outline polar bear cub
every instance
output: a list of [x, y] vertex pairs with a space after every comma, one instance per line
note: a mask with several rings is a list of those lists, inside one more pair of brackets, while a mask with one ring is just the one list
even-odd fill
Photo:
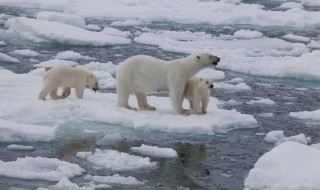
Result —
[[189, 100], [190, 108], [194, 110], [197, 114], [203, 114], [207, 113], [207, 109], [210, 99], [210, 91], [213, 87], [213, 82], [211, 79], [205, 78], [191, 77], [193, 78], [188, 79], [186, 84], [184, 98], [185, 98]]
[[[82, 100], [83, 96], [84, 90], [87, 84], [94, 91], [98, 90], [98, 80], [96, 76], [88, 71], [79, 68], [75, 68], [68, 66], [61, 65], [53, 68], [48, 71], [44, 76], [44, 84], [42, 89], [38, 97], [39, 100], [45, 100], [46, 96], [50, 93], [50, 95], [53, 100], [62, 99], [68, 97], [71, 93], [71, 88], [75, 88], [75, 91], [78, 98]], [[57, 91], [59, 87], [63, 87], [63, 92], [61, 96], [57, 95]]]
[[220, 58], [207, 53], [200, 53], [198, 54], [193, 54], [184, 58], [175, 60], [167, 61], [144, 55], [139, 55], [133, 56], [124, 61], [119, 67], [117, 71], [117, 84], [118, 106], [133, 110], [137, 110], [136, 108], [132, 107], [128, 104], [128, 101], [130, 94], [134, 94], [137, 99], [139, 109], [144, 110], [155, 110], [156, 108], [148, 104], [146, 94], [149, 92], [157, 92], [162, 91], [169, 92], [169, 94], [174, 113], [188, 116], [189, 112], [182, 107], [184, 88], [185, 90], [186, 81], [193, 76], [199, 71], [206, 68], [212, 67], [218, 64]]

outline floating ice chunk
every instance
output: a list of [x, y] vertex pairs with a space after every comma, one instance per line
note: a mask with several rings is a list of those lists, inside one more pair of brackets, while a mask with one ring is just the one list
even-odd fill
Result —
[[295, 112], [291, 112], [290, 111], [289, 116], [300, 119], [309, 120], [320, 121], [320, 109], [312, 111], [305, 111]]
[[266, 118], [273, 117], [274, 114], [272, 113], [259, 113], [261, 114], [257, 114], [261, 117], [265, 117]]
[[[45, 188], [41, 187], [36, 190], [95, 190], [96, 187], [95, 184], [90, 184], [86, 186], [81, 186], [83, 187], [78, 186], [76, 183], [72, 183], [68, 178], [62, 178], [62, 179], [58, 181], [58, 183], [54, 185], [49, 187], [50, 188]], [[110, 186], [105, 186], [102, 188], [113, 188]]]
[[258, 104], [261, 105], [275, 105], [276, 103], [272, 100], [268, 98], [265, 99], [261, 98], [262, 99], [255, 100], [251, 100], [248, 102], [246, 103], [252, 105]]
[[13, 57], [12, 57], [0, 52], [0, 61], [4, 62], [19, 63], [21, 62], [17, 59]]
[[58, 59], [53, 59], [51, 60], [45, 61], [38, 64], [35, 64], [34, 67], [39, 67], [50, 68], [60, 65], [62, 65], [75, 66], [79, 64], [77, 62], [64, 60]]
[[297, 35], [291, 34], [287, 34], [281, 37], [283, 38], [283, 39], [296, 42], [308, 43], [312, 41], [311, 40], [310, 38]]
[[302, 5], [307, 6], [312, 6], [310, 7], [315, 6], [320, 6], [320, 1], [318, 0], [302, 0], [301, 3]]
[[55, 58], [57, 59], [70, 60], [82, 60], [80, 59], [89, 60], [94, 60], [95, 58], [88, 56], [84, 56], [79, 53], [72, 51], [62, 51], [64, 52], [59, 52], [56, 56]]
[[116, 36], [129, 37], [131, 33], [128, 31], [122, 31], [115, 28], [107, 27], [105, 27], [102, 31], [102, 33], [107, 33], [105, 34]]
[[6, 46], [7, 45], [4, 41], [0, 41], [0, 46]]
[[288, 190], [307, 189], [318, 189], [320, 184], [319, 181], [320, 171], [320, 167], [316, 167], [320, 165], [320, 151], [314, 148], [304, 145], [300, 143], [292, 142], [285, 142], [266, 153], [261, 157], [258, 160], [250, 171], [247, 178], [245, 179], [244, 184], [246, 190], [261, 189], [275, 190], [284, 189]]
[[229, 81], [227, 82], [230, 83], [244, 83], [244, 79], [240, 78], [234, 78]]
[[86, 29], [94, 31], [101, 31], [102, 29], [102, 28], [96, 25], [90, 24], [86, 26]]
[[227, 101], [221, 101], [220, 99], [221, 104], [229, 105], [232, 106], [241, 105], [242, 103], [243, 102], [239, 102], [232, 99], [231, 99]]
[[0, 137], [0, 141], [7, 142], [39, 142], [37, 141], [44, 142], [48, 142], [53, 140], [56, 136], [57, 127], [53, 127], [34, 125], [18, 123], [1, 119], [0, 120], [0, 131], [1, 129]]
[[268, 133], [267, 133], [264, 139], [266, 142], [271, 143], [275, 145], [278, 145], [284, 142], [288, 141], [292, 141], [308, 145], [310, 142], [311, 144], [311, 138], [309, 137], [307, 137], [303, 134], [301, 134], [293, 136], [287, 137], [285, 136], [283, 131], [272, 131]]
[[61, 13], [57, 12], [52, 12], [47, 11], [43, 12], [39, 12], [37, 15], [37, 19], [42, 20], [54, 22], [58, 22], [63, 23], [69, 25], [78, 26], [76, 27], [84, 28], [86, 27], [84, 18], [81, 16], [76, 15], [72, 14]]
[[251, 90], [251, 87], [244, 83], [235, 84], [235, 85], [223, 82], [219, 83], [214, 83], [214, 88], [219, 89], [233, 90], [240, 91], [245, 90], [243, 91]]
[[0, 175], [3, 176], [23, 179], [30, 180], [41, 180], [54, 181], [58, 181], [64, 178], [69, 178], [80, 175], [86, 170], [75, 164], [60, 160], [56, 158], [32, 157], [25, 157], [23, 158], [19, 158], [15, 161], [8, 162], [4, 162], [0, 160]]
[[320, 41], [318, 41], [310, 40], [312, 41], [308, 44], [307, 45], [309, 48], [320, 49]]
[[152, 169], [156, 167], [156, 163], [155, 162], [151, 162], [149, 158], [147, 157], [145, 158], [137, 156], [131, 155], [113, 150], [104, 150], [96, 149], [94, 153], [88, 152], [78, 152], [76, 156], [83, 159], [87, 160], [88, 162], [92, 164], [95, 169], [105, 169], [113, 171], [126, 171], [135, 170], [148, 169]]
[[31, 151], [29, 150], [34, 150], [36, 149], [32, 146], [19, 145], [15, 144], [10, 144], [12, 145], [8, 145], [7, 148], [9, 150], [20, 150], [25, 151], [26, 150]]
[[126, 20], [124, 21], [115, 21], [110, 24], [112, 26], [133, 26], [144, 25], [144, 23], [140, 21], [136, 20]]
[[287, 10], [288, 9], [303, 9], [303, 7], [300, 3], [292, 2], [285, 2], [287, 3], [283, 3], [280, 7], [279, 5], [279, 8]]
[[130, 149], [131, 151], [146, 155], [157, 157], [163, 157], [165, 158], [176, 157], [178, 156], [177, 152], [173, 149], [169, 148], [160, 148], [156, 146], [150, 146], [142, 144], [140, 147], [131, 147]]
[[116, 175], [108, 176], [98, 176], [86, 175], [84, 179], [93, 181], [101, 183], [114, 184], [131, 185], [142, 185], [145, 183], [141, 182], [134, 177], [130, 176], [126, 177], [118, 175], [120, 174], [114, 174]]
[[39, 54], [38, 52], [28, 49], [24, 49], [20, 50], [14, 50], [13, 52], [9, 52], [16, 55], [18, 55], [33, 57], [38, 56]]
[[210, 69], [204, 69], [197, 73], [196, 76], [202, 78], [209, 78], [215, 80], [221, 80], [225, 78], [225, 73], [223, 71], [212, 69], [208, 68]]
[[19, 33], [19, 34], [28, 39], [38, 42], [47, 41], [51, 41], [56, 43], [72, 45], [84, 45], [101, 46], [121, 44], [130, 44], [131, 40], [127, 38], [120, 36], [110, 35], [104, 32], [94, 32], [70, 25], [67, 25], [62, 23], [45, 21], [41, 20], [27, 18], [23, 17], [17, 18], [12, 18], [7, 21], [5, 25], [8, 28]]
[[122, 140], [126, 139], [123, 137], [118, 133], [110, 133], [108, 134], [107, 134], [102, 138], [96, 141], [96, 144], [101, 145], [106, 145], [115, 144]]
[[264, 35], [262, 33], [257, 31], [253, 31], [241, 29], [241, 30], [235, 32], [233, 36], [236, 38], [245, 39], [253, 39], [260, 38]]

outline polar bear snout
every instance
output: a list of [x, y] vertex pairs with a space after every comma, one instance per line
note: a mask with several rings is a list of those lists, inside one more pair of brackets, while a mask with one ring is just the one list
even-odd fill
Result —
[[211, 90], [213, 87], [212, 83], [209, 87]]
[[220, 60], [220, 58], [219, 57], [215, 57], [214, 55], [215, 59], [212, 64], [215, 65], [217, 65]]

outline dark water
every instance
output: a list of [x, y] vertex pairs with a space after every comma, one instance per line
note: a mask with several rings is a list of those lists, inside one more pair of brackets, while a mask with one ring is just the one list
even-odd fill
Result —
[[[257, 77], [224, 70], [227, 80], [238, 77], [243, 78], [245, 83], [251, 87], [252, 91], [235, 91], [215, 89], [212, 96], [225, 101], [232, 99], [244, 103], [240, 105], [223, 105], [223, 109], [235, 109], [242, 113], [254, 115], [258, 123], [258, 128], [236, 130], [223, 134], [210, 135], [180, 134], [151, 131], [139, 131], [129, 128], [111, 125], [105, 123], [91, 122], [78, 124], [72, 122], [61, 127], [63, 132], [58, 133], [57, 139], [49, 143], [34, 143], [35, 151], [12, 151], [5, 149], [10, 143], [0, 143], [0, 161], [12, 161], [19, 157], [30, 156], [39, 156], [57, 158], [75, 163], [86, 169], [90, 175], [109, 175], [106, 171], [93, 170], [91, 166], [82, 162], [75, 158], [75, 154], [79, 151], [88, 151], [96, 148], [105, 149], [114, 149], [124, 152], [129, 152], [130, 147], [144, 144], [174, 148], [178, 153], [179, 157], [174, 159], [152, 158], [152, 160], [158, 162], [158, 168], [150, 171], [132, 172], [125, 172], [120, 174], [133, 176], [147, 184], [143, 186], [112, 186], [116, 189], [217, 189], [235, 190], [243, 189], [243, 182], [250, 170], [259, 157], [273, 147], [263, 141], [264, 135], [257, 135], [257, 133], [267, 133], [273, 130], [283, 130], [286, 136], [296, 135], [302, 133], [312, 138], [312, 142], [320, 142], [319, 124], [315, 123], [302, 121], [288, 116], [289, 112], [320, 109], [319, 84], [312, 82], [294, 80]], [[41, 53], [37, 60], [44, 61], [51, 59], [59, 52], [69, 50], [77, 52], [91, 57], [95, 57], [98, 62], [111, 62], [118, 64], [128, 57], [137, 54], [145, 54], [168, 60], [182, 57], [186, 55], [167, 52], [163, 51], [157, 47], [137, 44], [133, 42], [129, 45], [98, 47], [76, 46], [67, 46], [50, 43], [37, 43], [26, 40], [18, 36], [0, 36], [0, 40], [5, 40], [8, 45], [0, 48], [1, 53], [6, 53], [18, 49], [31, 49]], [[152, 23], [148, 27], [155, 29], [185, 30], [227, 34], [233, 31], [222, 31], [221, 26], [187, 25], [173, 25], [169, 23]], [[4, 177], [0, 177], [0, 189], [7, 189], [13, 187], [36, 189], [37, 187], [56, 184], [45, 181], [30, 181]], [[273, 37], [282, 36], [287, 29], [297, 33], [303, 32], [310, 36], [318, 35], [317, 30], [310, 29], [306, 30], [280, 27], [273, 29], [254, 26], [240, 26], [233, 26], [234, 31], [240, 28], [254, 28], [261, 31], [267, 36]], [[37, 63], [27, 58], [17, 56], [22, 62], [18, 64], [0, 62], [0, 66], [18, 73], [24, 73], [34, 69], [33, 65]], [[270, 98], [277, 103], [273, 106], [263, 106], [249, 105], [245, 103], [255, 97]], [[33, 10], [25, 10], [12, 8], [0, 7], [0, 12], [15, 15], [32, 15]], [[106, 142], [96, 143], [105, 135], [114, 132], [126, 137], [114, 143]], [[78, 132], [82, 128], [98, 129], [104, 132], [97, 134], [85, 134]], [[70, 180], [80, 185], [86, 182], [81, 175]], [[273, 117], [260, 117], [259, 113], [273, 113]], [[102, 89], [102, 92], [114, 92], [116, 89]], [[129, 29], [133, 34], [136, 29], [123, 27], [118, 29]], [[92, 23], [98, 24], [102, 21], [92, 20], [86, 20]], [[259, 84], [271, 84], [271, 88]], [[80, 61], [80, 65], [88, 62]], [[299, 90], [300, 86], [307, 90]], [[119, 58], [116, 54], [124, 55]], [[4, 30], [2, 25], [0, 30]]]

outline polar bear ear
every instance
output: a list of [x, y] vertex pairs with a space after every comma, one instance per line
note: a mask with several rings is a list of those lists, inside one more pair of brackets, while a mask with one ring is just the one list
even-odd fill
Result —
[[197, 57], [198, 61], [200, 58], [200, 56], [198, 54]]

